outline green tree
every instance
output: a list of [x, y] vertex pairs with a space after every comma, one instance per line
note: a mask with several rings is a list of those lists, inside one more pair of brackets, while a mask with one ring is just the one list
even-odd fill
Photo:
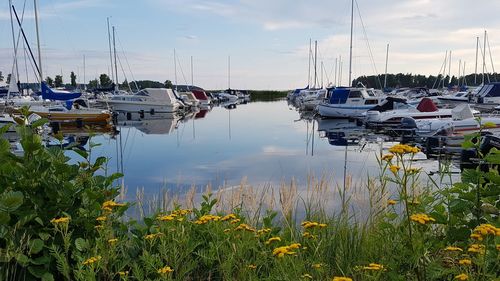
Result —
[[47, 76], [45, 80], [45, 81], [49, 86], [54, 87], [54, 81], [51, 77]]
[[99, 81], [96, 79], [92, 80], [90, 80], [88, 84], [88, 88], [93, 89], [97, 88], [99, 84]]
[[64, 84], [63, 83], [62, 75], [56, 75], [54, 81], [55, 87], [60, 87]]
[[112, 85], [112, 81], [111, 80], [107, 74], [101, 74], [99, 78], [100, 85], [103, 87], [107, 87]]
[[77, 78], [74, 72], [73, 71], [70, 73], [71, 85], [72, 87], [76, 87], [77, 86], [76, 79]]
[[172, 80], [166, 80], [164, 83], [165, 88], [167, 88], [171, 89], [173, 85], [171, 81]]

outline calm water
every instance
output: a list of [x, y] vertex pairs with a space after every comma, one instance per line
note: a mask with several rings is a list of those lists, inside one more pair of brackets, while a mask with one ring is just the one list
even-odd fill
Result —
[[[359, 138], [360, 130], [354, 123], [346, 120], [314, 120], [305, 116], [301, 119], [299, 112], [289, 106], [285, 100], [271, 102], [253, 102], [238, 105], [233, 110], [218, 106], [181, 119], [172, 118], [137, 121], [121, 121], [117, 127], [119, 133], [113, 136], [106, 134], [95, 137], [92, 141], [102, 144], [91, 152], [93, 157], [105, 156], [110, 159], [108, 167], [110, 172], [124, 170], [124, 185], [128, 191], [126, 196], [129, 200], [134, 199], [137, 188], [144, 188], [145, 196], [158, 194], [159, 190], [166, 189], [173, 193], [184, 194], [193, 184], [201, 189], [209, 183], [213, 189], [239, 186], [243, 178], [250, 185], [256, 187], [269, 185], [276, 186], [295, 179], [299, 190], [304, 190], [309, 176], [326, 177], [332, 186], [344, 186], [344, 173], [355, 183], [365, 183], [368, 175], [377, 176], [378, 166], [375, 156], [395, 143], [385, 141], [383, 136], [370, 135]], [[426, 170], [437, 170], [437, 165], [434, 161], [422, 160]], [[359, 142], [355, 141], [346, 146], [343, 139], [338, 139], [339, 135], [354, 139], [362, 138]]]

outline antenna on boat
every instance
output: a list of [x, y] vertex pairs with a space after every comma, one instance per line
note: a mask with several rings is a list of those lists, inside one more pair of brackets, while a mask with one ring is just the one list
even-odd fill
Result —
[[352, 82], [351, 83], [352, 69], [352, 51], [353, 33], [353, 23], [354, 5], [354, 0], [352, 0], [351, 7], [351, 16], [350, 35], [350, 43], [349, 62], [349, 87], [351, 86]]
[[389, 48], [389, 44], [387, 44], [386, 58], [385, 65], [385, 71], [384, 86], [384, 90], [387, 86], [387, 82], [388, 68], [388, 62]]
[[37, 38], [38, 56], [39, 73], [40, 79], [40, 86], [43, 80], [43, 73], [42, 68], [41, 51], [40, 41], [39, 30], [39, 24], [38, 15], [37, 4], [37, 0], [34, 0], [34, 10], [35, 14], [36, 32]]
[[115, 76], [115, 90], [117, 93], [118, 89], [118, 82], [117, 59], [116, 47], [115, 34], [115, 26], [112, 27], [113, 35], [113, 42], [114, 54], [114, 58]]

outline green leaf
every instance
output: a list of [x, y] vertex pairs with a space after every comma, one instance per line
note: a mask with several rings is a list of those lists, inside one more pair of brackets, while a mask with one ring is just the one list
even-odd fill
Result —
[[12, 124], [7, 124], [1, 127], [0, 128], [0, 135], [2, 135], [8, 131], [11, 125]]
[[22, 254], [18, 253], [20, 254], [17, 254], [15, 258], [16, 258], [17, 262], [22, 266], [24, 267], [27, 266], [30, 260], [29, 259], [26, 255]]
[[0, 212], [0, 225], [5, 225], [9, 223], [10, 219], [10, 215], [8, 213], [1, 211]]
[[36, 254], [40, 252], [43, 248], [44, 246], [44, 242], [40, 239], [34, 239], [29, 242], [30, 253], [32, 254]]
[[41, 232], [42, 233], [38, 233], [38, 235], [42, 240], [47, 241], [51, 236], [50, 234]]
[[37, 120], [31, 124], [32, 129], [33, 128], [37, 128], [40, 127], [49, 122], [49, 120], [45, 118], [40, 118], [42, 119]]
[[54, 281], [54, 278], [52, 274], [48, 272], [44, 273], [42, 277], [42, 281]]
[[78, 251], [79, 250], [81, 252], [85, 251], [88, 247], [88, 244], [86, 240], [82, 238], [77, 238], [75, 241], [75, 245]]
[[88, 157], [88, 153], [85, 151], [81, 149], [77, 148], [73, 148], [73, 151], [80, 155], [83, 158], [87, 159]]
[[38, 257], [31, 260], [31, 264], [38, 265], [44, 265], [49, 264], [51, 260], [50, 256], [46, 255], [45, 255]]
[[16, 191], [11, 191], [3, 193], [0, 197], [0, 211], [12, 212], [14, 211], [22, 205], [24, 201], [24, 197], [22, 192]]

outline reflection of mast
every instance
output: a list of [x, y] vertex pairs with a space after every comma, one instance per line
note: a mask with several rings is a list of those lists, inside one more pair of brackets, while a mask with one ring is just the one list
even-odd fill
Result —
[[312, 156], [314, 156], [314, 138], [315, 134], [314, 136], [315, 132], [315, 120], [312, 121], [313, 125], [311, 133], [312, 135], [311, 155]]
[[229, 120], [228, 118], [229, 123], [228, 121], [229, 126], [228, 127], [229, 138], [231, 141], [231, 113], [230, 115], [231, 110], [229, 109], [228, 108]]

